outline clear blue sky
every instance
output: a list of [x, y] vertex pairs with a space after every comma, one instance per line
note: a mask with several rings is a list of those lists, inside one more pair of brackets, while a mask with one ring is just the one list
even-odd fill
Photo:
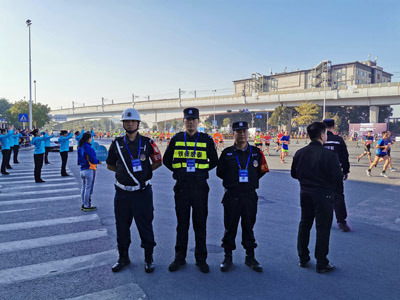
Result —
[[[373, 60], [378, 55], [378, 64], [387, 71], [394, 74], [393, 81], [400, 81], [400, 1], [394, 0], [370, 1], [366, 0], [302, 1], [209, 0], [193, 1], [124, 1], [80, 0], [60, 1], [46, 0], [30, 1], [0, 0], [0, 97], [4, 97], [13, 102], [29, 96], [28, 57], [28, 30], [25, 24], [26, 19], [32, 19], [32, 79], [37, 81], [37, 100], [54, 108], [71, 106], [73, 101], [86, 105], [101, 103], [101, 97], [121, 102], [130, 100], [133, 93], [142, 97], [148, 95], [152, 98], [177, 97], [179, 87], [186, 91], [196, 90], [205, 92], [215, 89], [222, 94], [232, 93], [232, 81], [248, 77], [254, 72], [268, 74], [271, 67], [274, 72], [283, 71], [285, 66], [290, 70], [311, 68], [322, 60], [329, 59], [334, 64], [367, 59], [370, 53]], [[400, 116], [400, 108], [396, 108], [396, 114]]]

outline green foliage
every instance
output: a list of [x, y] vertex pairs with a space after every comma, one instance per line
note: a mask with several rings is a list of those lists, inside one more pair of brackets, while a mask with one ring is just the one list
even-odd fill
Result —
[[304, 102], [299, 106], [294, 108], [296, 112], [296, 116], [293, 118], [293, 122], [298, 125], [301, 126], [306, 126], [320, 119], [320, 115], [321, 109], [318, 105], [310, 103], [311, 102]]
[[6, 112], [12, 105], [8, 100], [4, 98], [0, 98], [0, 116], [5, 116], [6, 114]]
[[229, 124], [231, 123], [231, 119], [229, 118], [224, 118], [223, 121], [223, 127], [225, 127]]
[[287, 107], [283, 106], [277, 106], [268, 121], [269, 126], [270, 125], [275, 126], [287, 125], [289, 122], [289, 110]]
[[[6, 115], [9, 122], [18, 128], [22, 127], [22, 123], [19, 122], [19, 114], [24, 113], [29, 115], [29, 102], [27, 101], [20, 100], [13, 105], [6, 111]], [[50, 121], [50, 119], [48, 115], [51, 109], [46, 105], [39, 103], [36, 104], [32, 104], [32, 111], [33, 125], [35, 128], [39, 128], [43, 127], [46, 123]]]
[[171, 124], [172, 128], [176, 131], [178, 128], [179, 123], [178, 122], [176, 119], [174, 119]]

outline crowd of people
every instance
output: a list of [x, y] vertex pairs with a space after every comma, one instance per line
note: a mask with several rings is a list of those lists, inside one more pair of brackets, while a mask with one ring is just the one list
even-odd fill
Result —
[[[148, 274], [154, 271], [153, 249], [156, 245], [152, 224], [154, 216], [153, 196], [151, 180], [154, 171], [164, 164], [171, 172], [176, 182], [173, 188], [177, 221], [176, 234], [175, 257], [168, 270], [175, 273], [186, 264], [187, 249], [191, 214], [195, 239], [195, 254], [196, 264], [201, 272], [208, 274], [206, 234], [209, 186], [207, 182], [209, 171], [215, 168], [225, 190], [222, 200], [225, 232], [221, 244], [224, 250], [224, 259], [219, 267], [222, 272], [227, 272], [233, 266], [233, 252], [236, 248], [235, 240], [240, 220], [242, 229], [242, 244], [246, 252], [245, 264], [257, 272], [262, 272], [262, 267], [255, 257], [256, 241], [253, 230], [256, 220], [259, 181], [269, 170], [264, 151], [269, 156], [272, 137], [270, 132], [264, 134], [258, 129], [254, 137], [254, 146], [249, 143], [249, 130], [247, 122], [241, 121], [232, 123], [234, 145], [224, 148], [224, 135], [217, 130], [211, 135], [197, 131], [200, 111], [196, 108], [187, 108], [183, 110], [184, 131], [174, 134], [161, 132], [155, 136], [150, 132], [139, 133], [140, 113], [135, 109], [131, 108], [124, 111], [121, 119], [125, 133], [112, 141], [106, 161], [108, 169], [115, 172], [115, 190], [114, 203], [119, 259], [112, 267], [112, 272], [119, 272], [130, 264], [129, 251], [131, 240], [130, 228], [134, 218], [141, 240], [141, 246], [144, 250], [144, 269]], [[344, 233], [351, 230], [346, 221], [347, 217], [343, 181], [347, 179], [350, 171], [349, 156], [345, 140], [334, 132], [334, 120], [328, 118], [322, 122], [314, 122], [307, 127], [307, 135], [312, 142], [295, 153], [291, 168], [291, 176], [300, 182], [301, 219], [298, 231], [297, 248], [300, 267], [307, 267], [311, 258], [308, 247], [311, 228], [315, 220], [317, 235], [315, 250], [316, 272], [323, 273], [333, 271], [336, 267], [328, 261], [329, 238], [334, 212], [339, 227]], [[87, 212], [95, 210], [91, 198], [96, 175], [97, 164], [101, 164], [92, 145], [96, 132], [83, 130], [74, 132], [62, 130], [59, 137], [61, 162], [61, 176], [70, 176], [66, 171], [70, 139], [74, 137], [78, 143], [78, 163], [82, 182], [81, 195], [81, 209]], [[379, 141], [374, 140], [370, 132], [364, 139], [365, 148], [358, 160], [367, 155], [371, 164], [367, 172], [368, 177], [379, 162], [384, 162], [381, 175], [387, 177], [386, 170], [389, 166], [395, 172], [391, 162], [390, 149], [394, 142], [389, 131], [384, 131]], [[49, 141], [54, 135], [35, 129], [30, 133], [33, 137], [31, 142], [34, 147], [34, 178], [37, 183], [46, 182], [40, 177], [43, 163], [48, 164]], [[1, 174], [8, 175], [7, 169], [12, 169], [10, 165], [10, 152], [14, 152], [14, 163], [18, 163], [18, 148], [21, 134], [11, 126], [8, 130], [2, 128], [0, 138], [3, 154]], [[280, 131], [276, 137], [276, 145], [272, 150], [281, 151], [280, 159], [283, 164], [289, 150], [291, 136], [288, 131]], [[156, 143], [162, 144], [165, 140], [167, 146], [163, 158]], [[371, 148], [375, 141], [377, 152], [376, 157], [372, 161]], [[223, 152], [218, 156], [219, 148]]]

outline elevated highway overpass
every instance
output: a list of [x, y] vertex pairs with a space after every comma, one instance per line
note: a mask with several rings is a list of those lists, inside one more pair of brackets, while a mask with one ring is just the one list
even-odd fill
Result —
[[[272, 92], [249, 95], [229, 95], [212, 97], [163, 99], [155, 100], [88, 106], [53, 110], [49, 113], [53, 116], [60, 115], [65, 115], [68, 121], [103, 118], [119, 118], [123, 110], [133, 107], [139, 110], [143, 120], [151, 126], [159, 122], [182, 118], [182, 109], [188, 107], [195, 107], [199, 108], [201, 117], [206, 117], [214, 114], [224, 114], [231, 109], [233, 113], [237, 112], [241, 109], [247, 109], [250, 111], [262, 112], [273, 111], [275, 107], [281, 105], [289, 107], [295, 107], [306, 101], [322, 106], [325, 92], [323, 88], [316, 89], [296, 90], [280, 92]], [[327, 88], [326, 93], [326, 106], [368, 106], [370, 109], [370, 122], [378, 122], [379, 106], [400, 104], [400, 82], [388, 83], [360, 85], [345, 88], [333, 89]]]

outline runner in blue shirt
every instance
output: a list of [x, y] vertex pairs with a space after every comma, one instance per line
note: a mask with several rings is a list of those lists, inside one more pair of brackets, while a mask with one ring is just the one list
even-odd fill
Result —
[[385, 161], [385, 165], [384, 163], [383, 169], [380, 175], [386, 177], [388, 177], [387, 173], [386, 175], [386, 170], [389, 164], [389, 157], [387, 154], [388, 150], [389, 150], [391, 145], [388, 140], [390, 133], [389, 131], [386, 131], [382, 132], [382, 139], [379, 140], [376, 146], [377, 150], [376, 155], [368, 170], [366, 170], [367, 176], [371, 176], [371, 172], [372, 168], [376, 165], [381, 158]]
[[288, 155], [289, 148], [288, 147], [288, 146], [290, 142], [290, 136], [288, 132], [289, 131], [285, 131], [285, 134], [281, 137], [280, 141], [282, 146], [280, 158], [281, 159], [281, 163], [285, 163], [284, 161], [284, 157]]
[[368, 155], [369, 161], [371, 163], [372, 163], [371, 154], [370, 148], [374, 141], [374, 137], [372, 136], [372, 132], [370, 131], [366, 134], [368, 135], [364, 137], [362, 141], [363, 141], [364, 145], [364, 151], [361, 155], [357, 157], [357, 160], [360, 161], [360, 159], [366, 155]]

